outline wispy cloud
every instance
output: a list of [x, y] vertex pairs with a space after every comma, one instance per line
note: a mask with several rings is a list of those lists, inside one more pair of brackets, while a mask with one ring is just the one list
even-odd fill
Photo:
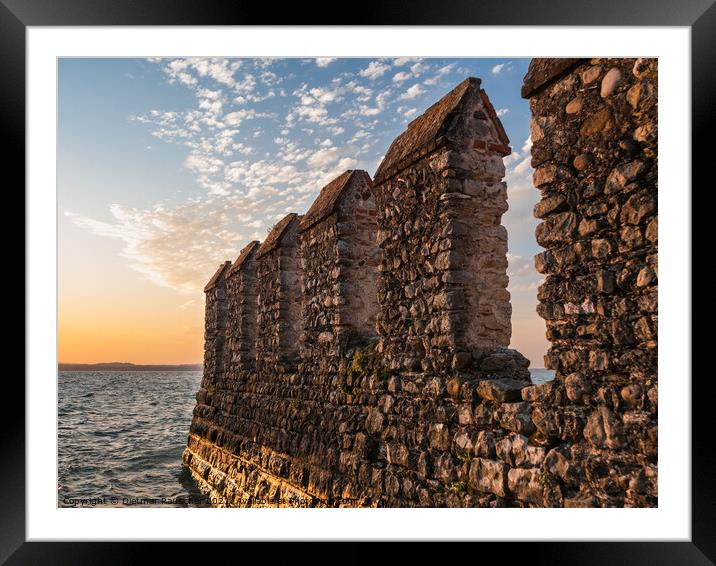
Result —
[[422, 58], [408, 57], [400, 57], [393, 60], [393, 65], [397, 67], [402, 66], [403, 66], [409, 63], [418, 62], [422, 61]]
[[509, 288], [512, 293], [534, 292], [543, 280], [543, 276], [536, 271], [534, 267], [534, 261], [532, 257], [526, 257], [507, 253], [508, 265], [508, 274], [510, 281]]
[[[128, 260], [129, 265], [157, 285], [173, 289], [182, 293], [194, 293], [201, 290], [202, 284], [221, 261], [233, 256], [238, 244], [250, 234], [232, 218], [225, 204], [212, 200], [202, 202], [192, 202], [170, 209], [157, 205], [146, 210], [130, 208], [116, 204], [110, 207], [111, 221], [101, 221], [71, 213], [66, 213], [73, 223], [93, 234], [119, 240], [123, 245], [121, 255]], [[246, 209], [250, 209], [254, 204], [246, 200], [236, 203]]]
[[[73, 223], [93, 234], [122, 241], [122, 255], [131, 267], [158, 285], [184, 293], [197, 293], [222, 260], [232, 259], [248, 239], [262, 239], [276, 219], [291, 211], [304, 212], [324, 185], [348, 168], [375, 168], [393, 137], [420, 112], [422, 96], [444, 94], [437, 82], [457, 72], [457, 64], [407, 58], [371, 60], [351, 73], [341, 71], [333, 58], [306, 59], [299, 63], [322, 79], [295, 76], [286, 60], [201, 58], [151, 59], [169, 84], [191, 95], [189, 105], [151, 109], [129, 118], [155, 140], [183, 148], [181, 166], [187, 175], [190, 197], [138, 208], [117, 204], [112, 205], [107, 219], [97, 220], [90, 215], [68, 214]], [[507, 171], [516, 184], [509, 189], [510, 201], [521, 198], [519, 185], [529, 172], [529, 162], [516, 151]]]

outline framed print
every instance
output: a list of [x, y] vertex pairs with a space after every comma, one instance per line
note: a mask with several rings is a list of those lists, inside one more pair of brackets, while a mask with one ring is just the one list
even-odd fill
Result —
[[[68, 2], [62, 9], [48, 2], [4, 2], [0, 9], [3, 61], [8, 169], [20, 170], [27, 193], [26, 389], [8, 382], [9, 399], [25, 399], [25, 418], [9, 422], [3, 445], [5, 456], [1, 557], [9, 564], [133, 560], [142, 541], [349, 541], [362, 558], [373, 541], [440, 541], [523, 542], [509, 552], [532, 561], [712, 564], [714, 516], [704, 378], [691, 376], [691, 177], [709, 163], [693, 134], [705, 129], [713, 92], [713, 30], [716, 11], [707, 1], [688, 3], [676, 14], [665, 4], [552, 4], [394, 3], [358, 12], [355, 22], [316, 23], [292, 6], [276, 14], [260, 7]], [[188, 550], [165, 544], [161, 553], [185, 557]]]

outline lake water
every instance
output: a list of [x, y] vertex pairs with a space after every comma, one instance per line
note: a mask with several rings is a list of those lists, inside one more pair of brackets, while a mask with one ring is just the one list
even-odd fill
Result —
[[73, 500], [90, 499], [85, 502], [76, 502], [77, 506], [200, 506], [206, 506], [206, 501], [197, 490], [192, 479], [181, 463], [181, 455], [186, 443], [201, 372], [60, 372], [58, 387], [58, 506], [73, 506]]
[[531, 379], [534, 384], [538, 384], [546, 382], [554, 379], [555, 375], [555, 371], [541, 368], [537, 369], [532, 367], [530, 370]]
[[[186, 443], [201, 372], [59, 372], [58, 385], [58, 507], [94, 507], [150, 506], [163, 507], [206, 507], [209, 503], [198, 491], [192, 479], [181, 463], [181, 455]], [[554, 378], [554, 371], [536, 369], [531, 371], [533, 383], [540, 383]]]

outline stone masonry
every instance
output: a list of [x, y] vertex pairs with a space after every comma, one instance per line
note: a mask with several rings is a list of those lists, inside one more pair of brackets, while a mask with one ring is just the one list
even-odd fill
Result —
[[646, 506], [656, 505], [657, 483], [657, 245], [658, 241], [657, 198], [657, 59], [533, 60], [523, 88], [523, 96], [530, 98], [534, 183], [543, 196], [535, 208], [535, 216], [543, 220], [536, 230], [537, 242], [546, 249], [535, 258], [535, 267], [547, 277], [538, 292], [538, 312], [545, 320], [551, 346], [544, 365], [558, 371], [553, 394], [548, 398], [552, 406], [560, 404], [560, 410], [540, 410], [537, 421], [545, 434], [557, 434], [573, 441], [563, 455], [578, 474], [569, 486], [579, 490], [579, 504]]
[[500, 218], [508, 208], [503, 157], [510, 153], [509, 141], [478, 79], [467, 79], [418, 118], [393, 142], [372, 181], [365, 171], [347, 171], [328, 184], [304, 216], [289, 214], [276, 225], [262, 244], [251, 242], [233, 263], [223, 263], [207, 285], [204, 374], [183, 459], [201, 488], [221, 506], [339, 506], [444, 507], [649, 506], [657, 505], [657, 336], [657, 145], [657, 69], [655, 60], [534, 59], [526, 76], [522, 95], [531, 100], [534, 182], [543, 195], [534, 212], [542, 221], [535, 235], [545, 250], [535, 258], [536, 269], [546, 275], [537, 300], [552, 345], [544, 363], [557, 371], [555, 381], [532, 386], [524, 356], [509, 348], [511, 307], [507, 290], [507, 235]]
[[377, 266], [379, 251], [376, 241], [376, 216], [370, 176], [364, 171], [347, 171], [326, 186], [299, 224], [303, 306], [302, 371], [310, 372], [317, 366], [322, 366], [319, 373], [330, 377], [337, 374], [340, 354], [350, 341], [375, 337], [375, 326], [378, 309], [376, 294]]
[[298, 360], [298, 350], [300, 327], [299, 269], [297, 231], [301, 217], [292, 213], [287, 215], [275, 225], [256, 252], [258, 287], [256, 359], [259, 372], [271, 371], [284, 372], [295, 368]]
[[246, 247], [242, 249], [238, 257], [227, 271], [225, 276], [228, 299], [227, 303], [228, 313], [226, 332], [227, 346], [225, 354], [225, 366], [229, 375], [233, 374], [238, 370], [251, 370], [255, 365], [255, 347], [257, 327], [257, 279], [255, 254], [260, 245], [258, 241], [252, 241]]
[[225, 355], [227, 315], [228, 309], [225, 276], [231, 265], [229, 260], [220, 266], [204, 288], [206, 298], [205, 321], [205, 353], [203, 366], [206, 375], [214, 376], [215, 380], [219, 381], [225, 376]]
[[[379, 350], [389, 363], [390, 369], [456, 375], [460, 372], [473, 372], [482, 365], [492, 370], [496, 358], [486, 360], [487, 354], [509, 345], [511, 333], [511, 307], [507, 290], [507, 233], [500, 220], [508, 205], [503, 158], [511, 152], [505, 132], [478, 79], [468, 79], [410, 124], [407, 130], [394, 141], [376, 173], [374, 183], [378, 205], [379, 239], [382, 250], [378, 326], [381, 337]], [[500, 357], [514, 356], [508, 369], [520, 369], [527, 380], [527, 361], [517, 352], [500, 351]]]

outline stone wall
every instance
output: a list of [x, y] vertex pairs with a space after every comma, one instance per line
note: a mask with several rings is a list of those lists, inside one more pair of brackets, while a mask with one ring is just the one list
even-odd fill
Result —
[[[581, 470], [576, 482], [590, 504], [655, 506], [657, 477], [657, 274], [658, 270], [657, 169], [657, 59], [585, 59], [564, 61], [537, 59], [532, 61], [522, 94], [530, 98], [532, 150], [535, 184], [542, 196], [534, 215], [542, 220], [536, 231], [537, 242], [546, 249], [534, 259], [537, 270], [547, 276], [538, 293], [538, 312], [545, 320], [551, 346], [544, 365], [557, 371], [555, 402], [560, 401], [573, 424], [575, 440], [568, 452], [570, 461]], [[544, 425], [545, 431], [565, 425], [553, 414]]]
[[206, 297], [205, 320], [205, 347], [203, 367], [204, 371], [204, 379], [219, 382], [224, 378], [226, 361], [225, 357], [227, 314], [228, 306], [225, 276], [231, 265], [229, 260], [220, 266], [204, 288]]
[[256, 353], [256, 341], [258, 306], [257, 285], [257, 279], [255, 255], [259, 245], [259, 241], [252, 241], [246, 247], [242, 249], [238, 257], [226, 272], [227, 313], [225, 366], [229, 375], [233, 376], [239, 371], [252, 369], [255, 365]]
[[375, 209], [370, 176], [364, 171], [347, 171], [326, 186], [299, 224], [302, 283], [303, 321], [302, 354], [306, 372], [317, 365], [323, 365], [322, 371], [335, 375], [338, 369], [338, 356], [351, 342], [376, 336], [375, 325], [378, 308], [376, 297], [376, 273], [377, 254]]
[[507, 234], [500, 217], [508, 209], [503, 158], [511, 152], [505, 132], [478, 79], [468, 79], [411, 123], [406, 131], [394, 141], [376, 173], [375, 186], [382, 249], [379, 326], [381, 337], [379, 351], [389, 361], [391, 369], [456, 375], [462, 371], [470, 372], [479, 367], [487, 353], [509, 345], [511, 333], [511, 307], [507, 290]]
[[[536, 234], [545, 249], [535, 264], [547, 276], [538, 296], [552, 346], [547, 362], [558, 371], [555, 381], [532, 386], [525, 357], [510, 348], [510, 308], [506, 270], [507, 236], [500, 218], [508, 207], [502, 158], [510, 152], [508, 139], [478, 79], [467, 79], [407, 127], [390, 147], [372, 182], [364, 171], [348, 171], [325, 186], [305, 216], [289, 215], [277, 224], [262, 245], [250, 243], [230, 269], [225, 263], [207, 286], [205, 371], [183, 459], [201, 488], [225, 505], [541, 507], [546, 506], [656, 506], [656, 66], [652, 61], [533, 60], [522, 92], [532, 100], [535, 182], [544, 195], [535, 212], [543, 221]], [[255, 336], [256, 367], [242, 361]], [[256, 304], [256, 325], [247, 322], [250, 304]], [[256, 270], [255, 288], [242, 278]]]
[[259, 371], [286, 371], [294, 368], [298, 360], [300, 328], [300, 319], [299, 266], [297, 232], [301, 217], [291, 212], [276, 224], [256, 252], [258, 287], [258, 297], [256, 357]]

